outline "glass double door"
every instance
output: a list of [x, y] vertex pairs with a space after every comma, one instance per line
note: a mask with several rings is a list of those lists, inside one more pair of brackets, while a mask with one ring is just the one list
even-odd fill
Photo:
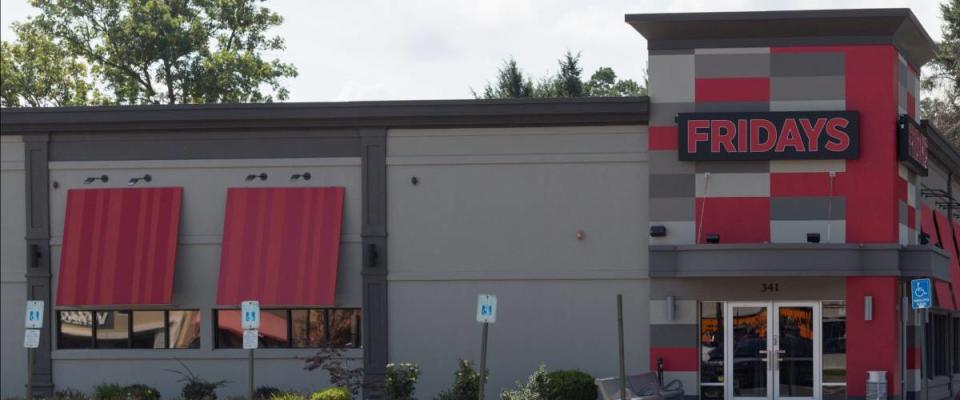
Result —
[[729, 332], [725, 338], [725, 395], [726, 399], [820, 399], [820, 338], [819, 325], [820, 313], [819, 304], [814, 302], [734, 302], [726, 304], [725, 332]]

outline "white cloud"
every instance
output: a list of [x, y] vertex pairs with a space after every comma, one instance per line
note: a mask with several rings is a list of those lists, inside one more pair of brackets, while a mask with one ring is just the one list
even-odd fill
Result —
[[[286, 38], [287, 50], [277, 56], [296, 65], [301, 75], [287, 83], [293, 101], [325, 101], [395, 99], [470, 98], [470, 88], [479, 89], [492, 78], [502, 60], [513, 55], [527, 72], [540, 76], [556, 70], [556, 61], [565, 49], [582, 51], [585, 73], [589, 74], [599, 66], [610, 66], [622, 77], [641, 80], [646, 58], [646, 41], [622, 20], [626, 13], [729, 11], [754, 10], [889, 7], [910, 7], [934, 39], [940, 38], [939, 1], [933, 0], [814, 0], [616, 0], [607, 1], [575, 0], [423, 0], [412, 1], [386, 0], [341, 1], [283, 0], [264, 3], [285, 17], [286, 21], [276, 32]], [[25, 18], [34, 12], [25, 0], [5, 0], [0, 3], [0, 20], [3, 40], [10, 40], [9, 23]]]

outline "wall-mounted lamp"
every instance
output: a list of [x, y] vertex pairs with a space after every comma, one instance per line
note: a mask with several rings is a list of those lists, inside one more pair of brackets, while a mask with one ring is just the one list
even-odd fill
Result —
[[263, 181], [267, 180], [268, 176], [265, 172], [262, 172], [258, 174], [250, 174], [245, 177], [245, 181], [249, 182], [258, 179], [262, 181]]
[[806, 235], [806, 239], [807, 243], [820, 243], [821, 239], [820, 233], [807, 233]]
[[707, 233], [705, 237], [706, 242], [710, 244], [716, 244], [720, 243], [720, 237], [718, 233]]
[[128, 182], [128, 186], [132, 186], [142, 181], [148, 183], [152, 181], [152, 176], [149, 174], [145, 174], [144, 176], [140, 177], [131, 178]]
[[90, 184], [96, 181], [100, 181], [104, 183], [108, 182], [109, 179], [107, 175], [106, 176], [105, 174], [98, 177], [87, 177], [83, 182], [83, 184]]
[[654, 225], [650, 227], [650, 236], [653, 237], [665, 237], [667, 233], [667, 228], [663, 225]]
[[873, 318], [873, 305], [872, 296], [864, 296], [864, 321], [871, 321]]
[[676, 302], [674, 296], [667, 296], [665, 304], [666, 308], [665, 312], [666, 320], [669, 321], [674, 321], [676, 317]]
[[298, 173], [291, 175], [290, 180], [293, 181], [301, 179], [305, 180], [309, 180], [313, 177], [312, 176], [310, 172], [305, 172], [301, 174], [299, 173]]
[[930, 240], [930, 234], [929, 234], [925, 232], [921, 231], [918, 236], [919, 243], [922, 245], [926, 245], [929, 244]]

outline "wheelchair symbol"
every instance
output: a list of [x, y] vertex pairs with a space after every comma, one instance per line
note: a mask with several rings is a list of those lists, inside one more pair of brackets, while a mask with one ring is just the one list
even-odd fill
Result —
[[924, 289], [923, 287], [918, 285], [915, 289], [914, 293], [916, 298], [924, 298], [928, 296], [928, 294]]

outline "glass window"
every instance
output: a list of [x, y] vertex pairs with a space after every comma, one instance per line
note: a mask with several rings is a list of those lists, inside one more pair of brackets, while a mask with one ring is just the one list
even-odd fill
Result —
[[166, 348], [165, 322], [164, 311], [133, 311], [133, 315], [132, 338], [131, 343], [133, 348], [146, 349], [161, 349]]
[[93, 317], [91, 312], [87, 311], [59, 311], [59, 334], [57, 347], [60, 349], [88, 349], [93, 347]]
[[701, 369], [700, 374], [701, 383], [722, 383], [724, 375], [723, 302], [702, 302], [701, 306], [700, 323]]
[[334, 309], [329, 311], [329, 319], [330, 345], [334, 347], [360, 347], [360, 322], [361, 314], [359, 309]]
[[259, 332], [260, 337], [259, 344], [259, 348], [282, 348], [289, 347], [288, 320], [288, 310], [262, 310]]
[[130, 337], [129, 333], [130, 315], [130, 311], [96, 311], [96, 328], [95, 332], [96, 348], [101, 349], [130, 348]]
[[824, 301], [822, 305], [822, 369], [823, 395], [824, 399], [841, 399], [846, 397], [846, 305], [845, 301]]
[[323, 347], [327, 344], [326, 335], [326, 312], [322, 309], [312, 309], [308, 310], [292, 310], [291, 326], [293, 331], [293, 347], [298, 348], [314, 348]]
[[949, 353], [950, 331], [950, 324], [948, 315], [937, 313], [930, 313], [926, 328], [927, 366], [932, 376], [948, 376], [951, 374], [950, 367]]
[[168, 312], [168, 325], [170, 340], [169, 347], [176, 349], [195, 349], [200, 348], [200, 326], [201, 318], [199, 310], [177, 310]]
[[242, 330], [239, 310], [218, 310], [216, 313], [217, 328], [216, 339], [216, 346], [219, 348], [242, 348]]

